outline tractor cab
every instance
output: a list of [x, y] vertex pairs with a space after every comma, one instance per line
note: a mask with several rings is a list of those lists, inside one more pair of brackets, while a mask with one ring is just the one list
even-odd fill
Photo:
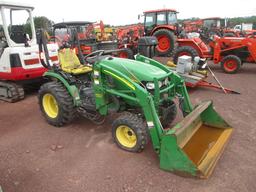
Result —
[[160, 10], [155, 10], [145, 11], [144, 14], [144, 35], [147, 36], [154, 36], [156, 37], [158, 41], [158, 45], [156, 48], [156, 54], [159, 56], [170, 56], [174, 50], [176, 39], [175, 35], [177, 36], [180, 32], [177, 20], [177, 11], [173, 9], [158, 9]]
[[222, 34], [226, 24], [225, 25], [225, 20], [218, 17], [210, 17], [212, 18], [207, 18], [203, 19], [202, 27], [202, 31], [206, 33], [209, 33], [209, 35], [217, 34], [218, 36], [222, 36]]
[[212, 27], [219, 28], [223, 27], [223, 20], [221, 18], [217, 17], [212, 17], [214, 18], [207, 18], [203, 19], [203, 27], [205, 27], [209, 29], [214, 28]]
[[175, 25], [178, 23], [177, 18], [177, 11], [173, 9], [161, 9], [159, 10], [153, 10], [144, 12], [144, 19], [145, 35], [151, 35], [153, 30], [157, 27], [166, 26], [168, 26], [168, 28], [173, 28], [171, 29], [175, 30]]

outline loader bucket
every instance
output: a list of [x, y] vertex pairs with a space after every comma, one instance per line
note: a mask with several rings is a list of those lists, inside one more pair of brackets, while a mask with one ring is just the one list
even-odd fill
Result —
[[160, 167], [164, 170], [170, 171], [187, 176], [191, 175], [203, 178], [209, 177], [222, 153], [232, 132], [232, 128], [223, 120], [213, 108], [211, 100], [201, 104], [197, 107], [179, 123], [163, 134], [161, 138], [160, 157]]

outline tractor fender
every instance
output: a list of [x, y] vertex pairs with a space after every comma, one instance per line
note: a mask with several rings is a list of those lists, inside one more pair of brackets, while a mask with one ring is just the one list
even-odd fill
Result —
[[208, 49], [204, 42], [203, 41], [199, 42], [196, 41], [196, 39], [178, 39], [177, 42], [179, 47], [182, 46], [188, 46], [194, 48], [197, 52], [199, 57], [204, 57], [204, 53], [202, 53], [208, 51]]
[[45, 77], [59, 81], [63, 84], [70, 95], [72, 96], [73, 100], [75, 106], [79, 106], [81, 103], [79, 92], [78, 88], [74, 85], [70, 85], [66, 79], [61, 76], [61, 75], [51, 71], [48, 71], [43, 74], [43, 77]]
[[175, 27], [174, 26], [166, 25], [162, 25], [155, 27], [150, 33], [151, 37], [157, 30], [164, 29], [171, 31], [175, 33]]

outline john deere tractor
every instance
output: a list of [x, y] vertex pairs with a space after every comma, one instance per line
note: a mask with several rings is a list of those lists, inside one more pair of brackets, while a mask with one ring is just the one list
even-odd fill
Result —
[[[60, 66], [43, 64], [50, 69], [43, 75], [50, 81], [41, 86], [39, 93], [39, 104], [43, 115], [48, 123], [54, 126], [60, 127], [72, 122], [76, 114], [79, 114], [98, 123], [103, 121], [104, 117], [111, 113], [118, 113], [119, 117], [113, 119], [112, 132], [113, 139], [119, 148], [131, 152], [141, 152], [145, 147], [147, 143], [151, 140], [154, 148], [160, 159], [160, 167], [165, 170], [186, 175], [198, 176], [204, 178], [208, 177], [212, 171], [223, 150], [225, 145], [231, 134], [232, 129], [214, 110], [210, 101], [205, 102], [195, 107], [192, 106], [183, 80], [176, 74], [171, 71], [160, 63], [156, 61], [141, 55], [137, 55], [135, 60], [111, 57], [106, 51], [101, 50], [91, 53], [85, 57], [86, 64], [83, 65], [79, 64], [75, 54], [68, 48], [64, 50], [60, 50]], [[185, 118], [179, 123], [172, 127], [170, 125], [176, 117], [177, 109], [174, 99], [178, 98], [180, 108]]]

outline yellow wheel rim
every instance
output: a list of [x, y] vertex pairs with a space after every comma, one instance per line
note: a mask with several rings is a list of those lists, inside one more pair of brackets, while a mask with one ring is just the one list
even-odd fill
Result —
[[46, 114], [51, 118], [56, 118], [58, 114], [59, 109], [58, 104], [55, 98], [52, 94], [48, 93], [43, 96], [43, 107]]
[[133, 148], [136, 144], [137, 143], [137, 139], [136, 135], [133, 130], [129, 127], [125, 125], [119, 125], [121, 126], [117, 127], [116, 132], [116, 137], [119, 143], [125, 147], [129, 148]]

